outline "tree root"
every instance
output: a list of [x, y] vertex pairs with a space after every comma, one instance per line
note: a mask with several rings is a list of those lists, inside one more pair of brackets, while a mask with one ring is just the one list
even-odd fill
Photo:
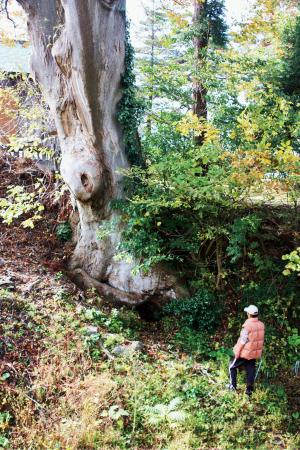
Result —
[[69, 272], [68, 273], [69, 278], [76, 284], [83, 288], [89, 289], [94, 287], [101, 296], [111, 303], [117, 306], [125, 305], [132, 306], [136, 306], [141, 305], [149, 300], [153, 296], [148, 294], [143, 295], [126, 292], [113, 287], [108, 284], [104, 282], [101, 282], [91, 277], [82, 269], [77, 268]]

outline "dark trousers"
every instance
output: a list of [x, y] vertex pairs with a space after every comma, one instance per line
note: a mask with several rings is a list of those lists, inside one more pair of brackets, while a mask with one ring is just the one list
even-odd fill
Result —
[[255, 377], [256, 369], [256, 359], [246, 360], [248, 359], [242, 358], [238, 358], [233, 360], [232, 360], [229, 367], [230, 375], [230, 382], [232, 386], [232, 387], [236, 389], [237, 385], [237, 370], [238, 368], [243, 366], [245, 368], [246, 372], [246, 378], [247, 388], [246, 393], [251, 394], [253, 390], [254, 386]]

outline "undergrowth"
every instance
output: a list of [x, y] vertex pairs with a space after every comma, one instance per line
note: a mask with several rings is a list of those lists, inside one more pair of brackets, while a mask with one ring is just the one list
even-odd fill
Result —
[[[135, 311], [108, 309], [92, 290], [80, 302], [64, 284], [64, 276], [53, 278], [53, 296], [43, 302], [43, 293], [29, 295], [26, 299], [14, 292], [2, 290], [1, 295], [4, 314], [10, 313], [10, 327], [3, 327], [2, 349], [4, 354], [1, 377], [0, 447], [15, 449], [191, 449], [262, 449], [299, 449], [299, 416], [285, 388], [288, 380], [296, 386], [296, 379], [289, 369], [276, 378], [267, 378], [263, 368], [251, 401], [243, 394], [244, 380], [240, 374], [240, 391], [236, 394], [226, 391], [229, 348], [221, 338], [200, 328], [194, 331], [186, 321], [184, 327], [172, 317], [168, 316], [159, 324], [143, 324]], [[11, 332], [17, 328], [20, 335], [28, 336], [38, 350], [33, 359], [29, 351], [19, 371], [17, 361], [5, 365], [11, 353], [18, 350], [18, 343]], [[116, 345], [129, 345], [132, 340], [143, 340], [144, 351], [128, 353], [118, 356], [113, 352]]]

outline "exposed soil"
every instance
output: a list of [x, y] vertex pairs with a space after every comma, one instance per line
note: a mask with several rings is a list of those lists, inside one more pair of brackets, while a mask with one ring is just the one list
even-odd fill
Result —
[[[53, 192], [53, 175], [49, 173], [43, 173], [30, 160], [18, 159], [2, 154], [0, 158], [0, 198], [5, 198], [7, 188], [11, 185], [22, 185], [30, 192], [33, 188], [33, 184], [39, 177], [46, 187], [46, 195], [42, 201], [45, 207], [43, 218], [37, 222], [34, 229], [24, 228], [21, 224], [25, 217], [8, 226], [0, 220], [0, 289], [15, 293], [13, 302], [3, 296], [0, 300], [0, 349], [1, 371], [10, 374], [10, 380], [16, 380], [22, 372], [23, 381], [29, 377], [36, 358], [40, 351], [39, 335], [32, 327], [32, 319], [24, 309], [24, 300], [34, 292], [36, 296], [36, 303], [47, 300], [47, 290], [51, 296], [57, 287], [54, 278], [55, 273], [64, 270], [72, 245], [60, 242], [55, 233], [57, 225], [62, 219], [60, 208], [62, 203], [52, 201], [51, 193]], [[76, 290], [75, 286], [70, 282], [69, 289]]]

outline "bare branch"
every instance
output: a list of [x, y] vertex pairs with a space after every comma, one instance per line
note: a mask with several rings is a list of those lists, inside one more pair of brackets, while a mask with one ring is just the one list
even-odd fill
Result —
[[8, 1], [10, 0], [1, 0], [1, 12], [4, 12], [6, 16], [7, 20], [8, 20], [13, 23], [14, 29], [16, 29], [16, 24], [15, 22], [10, 16], [8, 8]]

